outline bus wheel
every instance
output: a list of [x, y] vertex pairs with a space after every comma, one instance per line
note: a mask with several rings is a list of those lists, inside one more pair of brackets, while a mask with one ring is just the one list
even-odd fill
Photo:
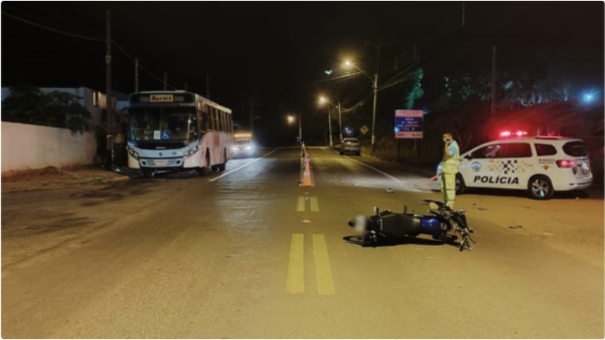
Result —
[[221, 171], [225, 171], [226, 167], [227, 159], [226, 148], [223, 153], [223, 163], [219, 164], [218, 166], [218, 170]]
[[208, 151], [206, 154], [206, 165], [207, 166], [198, 168], [197, 171], [200, 176], [206, 176], [209, 174], [210, 168], [210, 159]]

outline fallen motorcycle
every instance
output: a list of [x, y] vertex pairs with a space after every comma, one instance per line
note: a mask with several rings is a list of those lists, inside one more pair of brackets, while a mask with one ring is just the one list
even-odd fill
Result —
[[431, 215], [419, 215], [412, 213], [407, 213], [407, 206], [404, 206], [404, 213], [396, 213], [389, 210], [380, 211], [378, 207], [374, 207], [375, 216], [369, 216], [359, 215], [354, 219], [349, 221], [348, 225], [362, 234], [364, 244], [377, 245], [383, 239], [400, 239], [406, 237], [415, 237], [421, 234], [431, 235], [435, 239], [445, 243], [451, 243], [454, 238], [455, 234], [459, 234], [461, 238], [459, 248], [462, 252], [464, 249], [473, 250], [469, 242], [477, 243], [470, 237], [473, 231], [468, 225], [464, 209], [454, 210], [438, 201], [430, 200], [423, 200], [430, 205], [428, 211]]

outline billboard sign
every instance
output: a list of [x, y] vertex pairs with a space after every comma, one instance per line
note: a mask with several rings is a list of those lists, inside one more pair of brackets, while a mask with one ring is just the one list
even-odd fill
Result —
[[423, 110], [395, 110], [395, 139], [423, 139], [422, 121], [423, 122]]

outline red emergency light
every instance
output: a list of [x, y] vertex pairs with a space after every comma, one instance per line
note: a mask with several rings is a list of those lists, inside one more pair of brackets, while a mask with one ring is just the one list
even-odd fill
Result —
[[527, 132], [525, 131], [509, 132], [511, 131], [504, 131], [500, 133], [500, 137], [509, 137], [514, 136], [521, 137], [527, 135]]

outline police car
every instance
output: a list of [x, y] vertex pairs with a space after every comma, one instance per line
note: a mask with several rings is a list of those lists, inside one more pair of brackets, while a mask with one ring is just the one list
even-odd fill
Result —
[[[542, 137], [538, 136], [498, 140], [483, 144], [461, 155], [456, 182], [456, 191], [459, 195], [469, 188], [510, 189], [526, 190], [530, 198], [539, 199], [550, 199], [556, 191], [565, 191], [586, 189], [592, 185], [593, 179], [589, 160], [585, 152], [582, 140], [565, 137]], [[440, 185], [439, 180], [434, 189], [438, 190]]]

